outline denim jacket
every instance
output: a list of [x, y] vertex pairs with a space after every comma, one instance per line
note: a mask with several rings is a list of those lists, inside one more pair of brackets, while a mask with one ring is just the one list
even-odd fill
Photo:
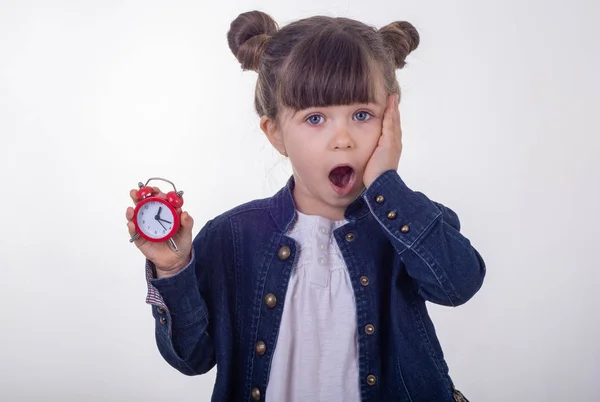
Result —
[[[426, 301], [447, 306], [458, 306], [469, 300], [481, 287], [486, 271], [484, 260], [460, 231], [459, 219], [451, 209], [431, 200], [422, 193], [409, 189], [396, 171], [390, 170], [380, 175], [345, 211], [346, 224], [335, 230], [334, 235], [350, 274], [355, 297], [359, 356], [359, 386], [362, 401], [426, 401], [437, 402], [454, 401], [454, 385], [432, 322], [427, 312]], [[163, 358], [174, 368], [187, 375], [202, 375], [217, 365], [216, 381], [211, 401], [255, 401], [264, 400], [273, 352], [276, 345], [288, 281], [297, 255], [296, 242], [286, 235], [296, 213], [292, 192], [295, 184], [292, 176], [284, 187], [271, 197], [245, 203], [210, 220], [194, 238], [190, 264], [173, 277], [155, 279], [153, 264], [147, 260], [148, 303], [152, 305], [157, 346]]]

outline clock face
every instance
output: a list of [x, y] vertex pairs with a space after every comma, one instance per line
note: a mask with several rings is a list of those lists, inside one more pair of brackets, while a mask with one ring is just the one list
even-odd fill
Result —
[[137, 227], [148, 237], [155, 239], [161, 239], [167, 236], [172, 230], [175, 223], [175, 217], [171, 209], [162, 202], [156, 201], [149, 201], [141, 206], [137, 214]]

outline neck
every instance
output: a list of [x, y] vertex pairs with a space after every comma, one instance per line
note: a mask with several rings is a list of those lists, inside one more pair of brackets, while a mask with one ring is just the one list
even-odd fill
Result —
[[306, 215], [317, 215], [333, 221], [340, 221], [345, 219], [345, 213], [349, 202], [345, 203], [340, 203], [340, 205], [332, 205], [325, 202], [321, 199], [309, 193], [304, 189], [297, 186], [293, 191], [293, 198], [297, 210]]

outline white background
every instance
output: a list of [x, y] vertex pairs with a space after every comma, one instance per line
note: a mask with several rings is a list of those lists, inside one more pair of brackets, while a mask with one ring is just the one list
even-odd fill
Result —
[[145, 300], [144, 257], [129, 243], [125, 217], [129, 190], [154, 175], [169, 178], [185, 192], [186, 208], [196, 220], [195, 234], [206, 220], [242, 202], [271, 195], [284, 185], [291, 168], [267, 143], [252, 107], [256, 73], [243, 72], [225, 42], [230, 22], [241, 12], [257, 9], [270, 13], [280, 25], [316, 14], [357, 18], [378, 28], [395, 20], [410, 20], [421, 33], [421, 45], [408, 59], [409, 65], [398, 74], [403, 90], [404, 149], [399, 171], [409, 186], [454, 209], [460, 216], [464, 233], [485, 258], [489, 272], [482, 290], [472, 301], [457, 309], [430, 306], [456, 385], [473, 401], [600, 401], [600, 276], [599, 272], [600, 118], [600, 7], [596, 1], [443, 1], [337, 0], [204, 2], [196, 1], [0, 1], [0, 168], [3, 190], [0, 211], [0, 401], [209, 401], [216, 371], [200, 377], [184, 377], [161, 359], [154, 342], [154, 321]]

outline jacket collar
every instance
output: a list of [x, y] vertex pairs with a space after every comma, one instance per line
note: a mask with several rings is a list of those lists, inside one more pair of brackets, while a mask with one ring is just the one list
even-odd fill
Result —
[[[294, 175], [291, 175], [285, 186], [280, 189], [276, 194], [269, 199], [269, 207], [270, 213], [275, 222], [282, 233], [287, 233], [296, 216], [296, 206], [293, 197], [293, 191], [295, 187]], [[369, 207], [364, 199], [365, 189], [346, 209], [344, 215], [345, 219], [351, 222], [358, 220], [369, 214]]]

